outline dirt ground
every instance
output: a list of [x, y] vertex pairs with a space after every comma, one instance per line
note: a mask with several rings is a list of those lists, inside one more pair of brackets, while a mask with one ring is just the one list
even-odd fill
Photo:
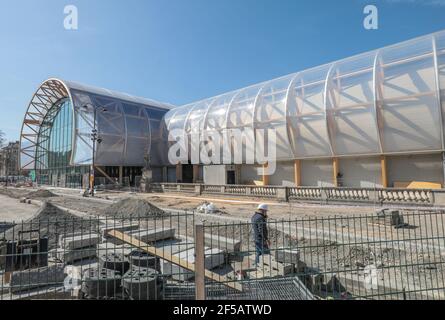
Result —
[[[184, 194], [137, 194], [129, 192], [98, 192], [95, 198], [83, 198], [78, 190], [50, 188], [50, 191], [59, 196], [38, 198], [43, 192], [32, 193], [36, 200], [45, 201], [90, 215], [102, 215], [108, 207], [119, 201], [130, 197], [146, 200], [162, 209], [193, 211], [205, 201], [213, 203], [223, 213], [219, 215], [181, 215], [142, 222], [141, 227], [153, 227], [153, 223], [160, 227], [174, 227], [179, 235], [193, 236], [193, 224], [199, 220], [207, 223], [206, 232], [241, 240], [243, 244], [243, 250], [254, 251], [249, 223], [249, 219], [260, 202], [266, 202], [270, 207], [270, 220], [296, 219], [300, 222], [286, 226], [281, 221], [271, 233], [272, 248], [283, 246], [298, 247], [303, 261], [324, 273], [334, 272], [363, 277], [363, 268], [374, 263], [379, 270], [379, 277], [386, 284], [396, 280], [418, 288], [433, 288], [443, 286], [445, 258], [442, 249], [444, 245], [443, 214], [409, 215], [405, 217], [408, 227], [400, 229], [375, 224], [370, 218], [382, 207], [313, 204], [303, 203], [286, 203], [270, 200], [250, 198], [211, 196], [196, 196]], [[37, 189], [19, 188], [0, 189], [0, 221], [11, 217], [20, 220], [37, 211], [38, 206], [30, 204], [21, 204], [18, 199], [26, 196]], [[410, 243], [421, 239], [425, 239], [425, 235], [435, 235], [433, 249], [425, 247], [409, 247]], [[301, 231], [314, 229], [330, 236], [314, 237]], [[368, 242], [365, 237], [374, 237], [385, 241]], [[402, 248], [396, 244], [404, 244]]]

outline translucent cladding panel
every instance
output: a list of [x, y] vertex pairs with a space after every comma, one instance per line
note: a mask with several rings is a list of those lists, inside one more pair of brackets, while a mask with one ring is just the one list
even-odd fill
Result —
[[380, 151], [379, 138], [374, 99], [374, 65], [376, 53], [374, 52], [349, 59], [336, 64], [331, 73], [328, 83], [327, 108], [329, 125], [331, 132], [333, 150], [336, 155], [345, 155], [379, 153]]
[[95, 162], [97, 165], [116, 166], [121, 166], [124, 162], [125, 139], [119, 136], [109, 135], [101, 135], [102, 142], [96, 144], [96, 153]]
[[185, 125], [185, 131], [188, 136], [189, 152], [189, 159], [191, 159], [193, 163], [199, 162], [201, 145], [202, 136], [204, 124], [205, 116], [209, 106], [212, 100], [204, 100], [194, 104], [191, 108]]
[[[288, 91], [291, 82], [295, 75], [290, 75], [269, 82], [265, 84], [261, 91], [256, 112], [255, 113], [255, 129], [256, 127], [255, 137], [258, 144], [257, 147], [261, 148], [264, 155], [264, 150], [268, 150], [266, 146], [274, 144], [275, 146], [276, 158], [279, 160], [287, 160], [293, 158], [293, 154], [288, 137], [286, 112]], [[267, 137], [271, 137], [265, 132], [274, 130], [276, 141], [268, 141]]]
[[118, 136], [125, 138], [126, 131], [126, 127], [123, 113], [119, 103], [110, 103], [105, 108], [96, 108], [96, 124], [99, 135], [105, 135], [103, 134]]
[[74, 104], [75, 118], [75, 141], [73, 151], [73, 165], [84, 165], [91, 164], [92, 160], [92, 149], [91, 132], [93, 125], [94, 113], [83, 106], [92, 105], [93, 103], [92, 97], [87, 93], [75, 90], [71, 90], [71, 93]]
[[148, 150], [149, 144], [149, 139], [139, 138], [132, 138], [127, 141], [126, 152], [126, 160], [124, 164], [134, 166], [143, 166], [145, 157], [148, 153], [149, 149]]
[[202, 132], [204, 125], [205, 116], [207, 112], [208, 108], [212, 101], [213, 100], [206, 100], [198, 102], [190, 109], [190, 114], [188, 115], [187, 122], [185, 128], [186, 132], [189, 133], [193, 132], [196, 133]]
[[239, 156], [239, 160], [235, 161], [237, 164], [242, 163], [250, 163], [249, 159], [255, 159], [255, 149], [254, 120], [254, 115], [257, 99], [264, 84], [261, 84], [243, 89], [238, 92], [232, 101], [229, 107], [227, 117], [227, 128], [232, 130], [225, 132], [230, 136], [227, 138], [232, 140], [231, 149], [231, 156]]
[[230, 104], [238, 92], [236, 91], [218, 96], [211, 101], [208, 111], [205, 117], [203, 136], [204, 143], [201, 147], [211, 155], [215, 154], [211, 152], [219, 153], [219, 156], [214, 155], [220, 163], [224, 162], [223, 155], [225, 153], [230, 156], [230, 161], [227, 155], [227, 163], [232, 163], [232, 157], [231, 142], [229, 141], [217, 142], [211, 137], [218, 136], [223, 140], [227, 132], [226, 128], [227, 124], [227, 115]]
[[225, 129], [227, 125], [226, 121], [227, 119], [227, 114], [229, 106], [233, 99], [239, 91], [236, 91], [216, 97], [214, 101], [213, 100], [206, 115], [205, 130], [218, 130]]
[[187, 105], [176, 109], [176, 111], [169, 123], [168, 132], [169, 130], [169, 135], [168, 139], [171, 140], [168, 144], [170, 146], [180, 140], [182, 142], [180, 143], [181, 149], [175, 155], [179, 158], [175, 160], [186, 161], [188, 160], [187, 148], [188, 146], [184, 144], [187, 142], [187, 137], [184, 130], [188, 115], [193, 105]]
[[243, 89], [235, 96], [232, 102], [229, 107], [227, 118], [227, 128], [232, 128], [253, 127], [254, 110], [256, 99], [263, 85], [259, 83], [259, 85], [254, 86]]
[[445, 32], [438, 33], [435, 37], [437, 52], [438, 67], [439, 85], [440, 89], [442, 98], [441, 99], [443, 105], [445, 102], [444, 98], [445, 92]]
[[[436, 93], [435, 70], [432, 49], [432, 39], [428, 37], [409, 44], [383, 50], [380, 68], [381, 76], [380, 103], [384, 123], [383, 130], [383, 147], [385, 152], [415, 151], [426, 150], [441, 150], [441, 128], [439, 108]], [[399, 56], [401, 60], [395, 61], [392, 56]], [[408, 58], [404, 59], [399, 51], [403, 52]], [[419, 53], [416, 55], [411, 53]]]
[[327, 156], [332, 155], [327, 129], [324, 96], [326, 78], [330, 69], [331, 65], [326, 65], [321, 67], [303, 72], [297, 75], [293, 82], [290, 92], [288, 110], [289, 136], [297, 158], [304, 158], [318, 156]]
[[137, 113], [133, 113], [130, 115], [127, 114], [125, 117], [127, 132], [126, 146], [125, 157], [125, 163], [128, 165], [134, 166], [143, 164], [144, 157], [148, 155], [150, 150], [150, 145], [151, 141], [150, 134], [150, 124], [148, 116], [144, 108], [140, 106]]
[[163, 122], [168, 129], [171, 120], [174, 116], [177, 111], [178, 108], [176, 108], [171, 110], [166, 113], [163, 119]]
[[167, 160], [168, 152], [168, 146], [164, 142], [160, 128], [162, 125], [160, 120], [156, 119], [150, 119], [150, 128], [151, 136], [150, 149], [149, 149], [151, 164], [154, 165], [162, 165], [168, 163], [168, 158]]
[[443, 122], [442, 129], [445, 125], [445, 120], [444, 122], [445, 116], [445, 32], [441, 32], [435, 34], [433, 39], [436, 45], [437, 63], [438, 88], [439, 92], [438, 99], [440, 102], [441, 106], [442, 124]]
[[182, 129], [184, 129], [188, 114], [194, 105], [192, 103], [191, 105], [187, 105], [182, 107], [177, 108], [175, 113], [171, 119], [169, 123], [169, 130]]

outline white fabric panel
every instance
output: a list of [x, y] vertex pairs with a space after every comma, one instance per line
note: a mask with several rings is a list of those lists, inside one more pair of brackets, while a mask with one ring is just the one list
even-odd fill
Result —
[[434, 155], [423, 155], [401, 156], [392, 156], [387, 158], [387, 162], [388, 182], [390, 187], [393, 186], [394, 182], [407, 182], [416, 181], [440, 183], [443, 184], [443, 172], [442, 159], [440, 154]]
[[381, 180], [381, 173], [380, 158], [376, 157], [370, 158], [339, 158], [339, 170], [343, 176], [341, 179], [344, 187], [371, 188], [376, 188], [382, 187]]
[[320, 159], [318, 160], [307, 160], [301, 161], [301, 173], [302, 185], [304, 186], [333, 187], [333, 173], [332, 160], [328, 159]]

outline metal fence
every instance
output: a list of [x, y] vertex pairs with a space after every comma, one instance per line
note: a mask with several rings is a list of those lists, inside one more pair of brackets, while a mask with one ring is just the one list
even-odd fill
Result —
[[[149, 215], [132, 214], [109, 216], [72, 217], [49, 204], [44, 214], [37, 219], [25, 222], [1, 224], [0, 243], [0, 300], [19, 299], [201, 299], [304, 300], [327, 299], [411, 299], [445, 299], [445, 211], [386, 210], [374, 215], [318, 217], [304, 217], [286, 220], [274, 220], [270, 218], [265, 222], [235, 221], [229, 217], [185, 212], [153, 212]], [[256, 238], [263, 236], [263, 242], [255, 238], [255, 229], [260, 230]]]

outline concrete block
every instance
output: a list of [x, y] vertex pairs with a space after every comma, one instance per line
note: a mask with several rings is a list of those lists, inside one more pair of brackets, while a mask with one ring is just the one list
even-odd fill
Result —
[[175, 229], [173, 228], [155, 228], [157, 229], [143, 230], [137, 230], [126, 232], [129, 235], [139, 240], [147, 243], [174, 238], [175, 234]]
[[87, 234], [85, 234], [67, 237], [62, 237], [59, 242], [59, 247], [64, 249], [67, 250], [71, 250], [89, 247], [97, 245], [101, 242], [101, 238], [99, 234], [91, 233]]
[[131, 246], [127, 244], [116, 245], [116, 244], [108, 242], [106, 242], [98, 245], [97, 244], [96, 256], [98, 257], [102, 254], [104, 254], [114, 252], [123, 254], [124, 256], [128, 256], [134, 248], [134, 247]]
[[278, 274], [278, 275], [283, 276], [291, 274], [295, 272], [295, 266], [294, 264], [286, 263], [281, 263], [275, 260], [273, 256], [269, 255], [263, 255], [261, 256], [260, 257], [260, 266], [258, 267], [262, 268], [262, 266], [266, 266], [273, 272], [279, 273]]
[[220, 236], [216, 234], [214, 235], [206, 233], [205, 232], [204, 237], [205, 245], [212, 248], [218, 248], [225, 251], [229, 253], [240, 252], [241, 248], [241, 241], [240, 241], [233, 239]]
[[275, 253], [274, 257], [277, 262], [286, 263], [297, 264], [300, 260], [300, 251], [296, 249], [290, 249], [278, 248], [275, 252]]
[[[161, 266], [161, 270], [163, 274], [167, 275], [171, 275], [174, 280], [182, 281], [186, 281], [194, 277], [194, 272], [190, 271], [186, 269], [173, 264], [166, 260], [162, 260]], [[224, 251], [216, 248], [205, 248], [205, 257], [204, 262], [205, 268], [209, 270], [214, 268], [223, 264], [225, 260]], [[195, 263], [195, 248], [187, 250], [173, 254], [181, 259], [193, 264]]]
[[70, 250], [64, 250], [63, 248], [59, 248], [56, 254], [57, 254], [57, 258], [65, 263], [72, 263], [81, 260], [85, 260], [87, 259], [96, 257], [97, 250], [97, 246], [92, 246], [90, 247], [85, 248]]
[[104, 238], [108, 238], [108, 232], [112, 230], [123, 232], [133, 231], [139, 229], [139, 224], [137, 223], [114, 223], [108, 222], [105, 226], [101, 227], [101, 233]]
[[139, 224], [137, 223], [115, 223], [109, 222], [109, 223], [101, 228], [101, 233], [104, 239], [104, 241], [110, 242], [115, 244], [118, 245], [124, 244], [124, 242], [120, 240], [108, 235], [108, 231], [115, 230], [120, 232], [124, 232], [133, 231], [139, 229]]
[[40, 268], [24, 270], [25, 271], [16, 271], [12, 272], [10, 286], [10, 291], [13, 293], [40, 287], [45, 286], [50, 286], [63, 284], [65, 278], [64, 271], [64, 266], [61, 264], [55, 264], [50, 266]]

